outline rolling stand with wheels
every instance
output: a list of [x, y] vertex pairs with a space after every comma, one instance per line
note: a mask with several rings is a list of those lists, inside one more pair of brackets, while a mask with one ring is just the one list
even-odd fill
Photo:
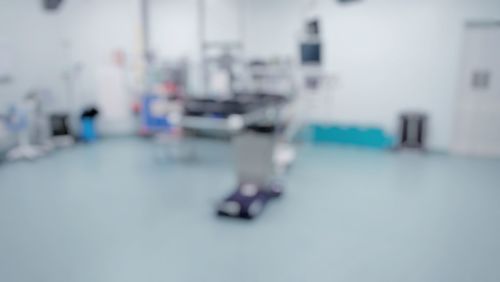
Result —
[[249, 126], [241, 133], [232, 139], [235, 152], [238, 181], [238, 185], [235, 192], [228, 196], [218, 207], [218, 215], [223, 216], [251, 219], [259, 215], [269, 201], [281, 196], [284, 188], [277, 182], [275, 171], [274, 154], [276, 142], [276, 128], [273, 126]]
[[277, 166], [275, 160], [275, 152], [280, 131], [278, 127], [281, 109], [289, 102], [288, 98], [279, 95], [254, 93], [252, 94], [235, 94], [233, 98], [222, 100], [192, 98], [187, 100], [185, 104], [184, 115], [181, 121], [181, 126], [186, 129], [197, 130], [210, 130], [226, 132], [232, 136], [232, 142], [234, 149], [238, 182], [236, 191], [223, 200], [217, 208], [217, 215], [224, 216], [251, 219], [258, 215], [269, 201], [278, 197], [282, 194], [282, 186], [276, 182]]

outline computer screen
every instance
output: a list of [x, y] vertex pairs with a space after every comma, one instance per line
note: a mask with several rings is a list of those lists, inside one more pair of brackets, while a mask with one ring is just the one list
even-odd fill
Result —
[[321, 62], [321, 44], [319, 43], [302, 43], [301, 46], [301, 60], [302, 64], [320, 64]]

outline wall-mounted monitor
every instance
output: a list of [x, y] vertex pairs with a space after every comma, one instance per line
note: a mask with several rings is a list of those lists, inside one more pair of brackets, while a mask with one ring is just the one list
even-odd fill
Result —
[[60, 6], [62, 4], [63, 0], [43, 0], [43, 6], [46, 11], [53, 11], [57, 10]]
[[344, 4], [356, 2], [360, 2], [362, 0], [337, 0], [340, 4]]
[[317, 42], [312, 43], [308, 42], [306, 43], [302, 43], [300, 47], [300, 51], [301, 63], [304, 64], [321, 64], [322, 58], [321, 49], [321, 43]]

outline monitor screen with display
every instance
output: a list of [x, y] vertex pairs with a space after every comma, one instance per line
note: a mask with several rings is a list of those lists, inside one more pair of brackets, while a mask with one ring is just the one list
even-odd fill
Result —
[[320, 64], [321, 62], [321, 44], [319, 43], [302, 43], [300, 49], [301, 47], [301, 63], [304, 64]]

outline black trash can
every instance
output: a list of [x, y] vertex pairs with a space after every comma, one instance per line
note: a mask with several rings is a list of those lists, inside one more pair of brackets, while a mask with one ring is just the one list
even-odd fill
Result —
[[426, 149], [427, 128], [428, 124], [428, 117], [425, 113], [409, 112], [400, 115], [399, 122], [399, 145], [398, 147], [402, 149], [406, 148], [424, 150]]

